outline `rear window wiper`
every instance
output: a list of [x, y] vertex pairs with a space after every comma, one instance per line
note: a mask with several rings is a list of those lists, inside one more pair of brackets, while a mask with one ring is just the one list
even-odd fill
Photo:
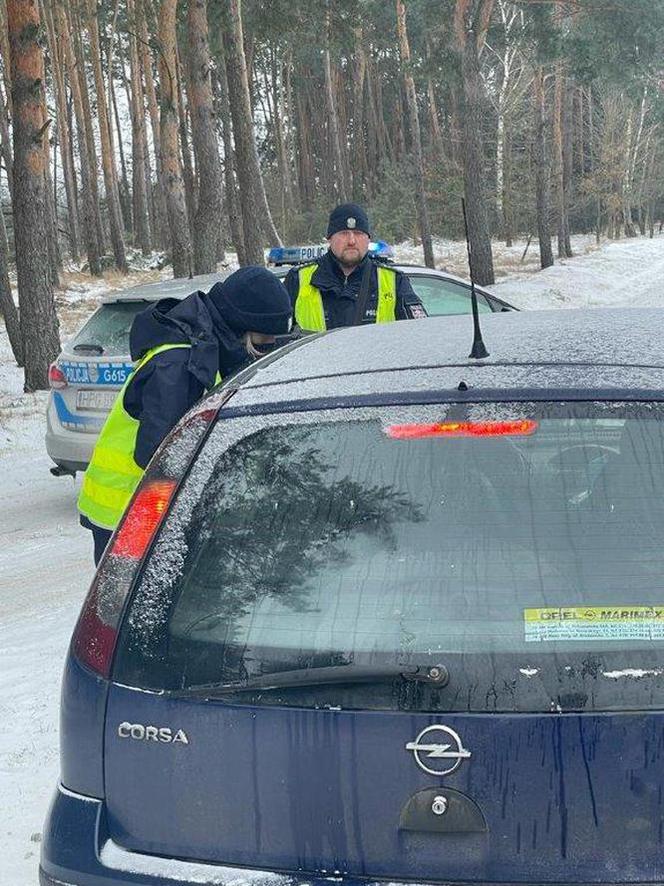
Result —
[[443, 665], [406, 667], [397, 665], [379, 667], [348, 664], [320, 667], [313, 667], [290, 670], [256, 676], [247, 680], [196, 686], [173, 694], [197, 697], [209, 697], [255, 691], [265, 691], [282, 688], [379, 682], [386, 679], [402, 678], [407, 681], [415, 681], [431, 684], [439, 688], [445, 686], [449, 680], [449, 672]]
[[74, 351], [86, 351], [95, 353], [100, 355], [104, 353], [104, 348], [100, 344], [93, 342], [89, 343], [85, 342], [77, 343], [73, 348]]

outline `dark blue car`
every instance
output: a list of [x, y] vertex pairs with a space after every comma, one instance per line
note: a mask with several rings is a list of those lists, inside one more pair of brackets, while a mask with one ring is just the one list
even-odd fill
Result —
[[600, 310], [489, 315], [482, 321], [489, 358], [471, 361], [469, 319], [447, 318], [342, 330], [301, 340], [260, 362], [202, 401], [156, 454], [98, 570], [75, 631], [64, 675], [61, 726], [61, 776], [44, 830], [41, 885], [366, 883], [655, 884], [664, 880], [664, 312]]

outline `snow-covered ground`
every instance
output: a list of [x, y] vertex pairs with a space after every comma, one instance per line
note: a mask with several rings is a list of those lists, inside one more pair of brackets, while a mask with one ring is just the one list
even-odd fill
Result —
[[[90, 535], [77, 524], [76, 501], [79, 481], [51, 477], [43, 442], [46, 392], [26, 396], [22, 391], [22, 374], [12, 362], [6, 333], [0, 321], [0, 638], [0, 886], [35, 886], [42, 824], [58, 775], [58, 703], [60, 675], [69, 637], [92, 574], [92, 548]], [[523, 308], [568, 308], [591, 305], [664, 305], [664, 236], [607, 243], [596, 249], [593, 237], [578, 237], [572, 241], [576, 257], [537, 273], [537, 245], [532, 243], [523, 263], [524, 241], [508, 249], [497, 244], [495, 253], [497, 275], [496, 294]], [[81, 279], [58, 299], [65, 338], [94, 307], [100, 284], [93, 290]], [[465, 244], [435, 241], [436, 264], [466, 275]], [[422, 262], [421, 248], [405, 242], [397, 248], [399, 261]]]

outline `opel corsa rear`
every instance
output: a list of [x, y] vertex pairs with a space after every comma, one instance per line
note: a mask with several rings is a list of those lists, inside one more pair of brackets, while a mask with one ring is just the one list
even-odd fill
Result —
[[60, 779], [45, 828], [41, 866], [42, 886], [127, 884], [361, 881], [497, 884], [653, 884], [662, 882], [664, 644], [664, 316], [658, 311], [568, 311], [559, 315], [507, 314], [482, 321], [489, 358], [471, 362], [468, 320], [445, 319], [339, 331], [300, 342], [256, 365], [191, 412], [157, 453], [99, 568], [76, 628], [63, 678]]

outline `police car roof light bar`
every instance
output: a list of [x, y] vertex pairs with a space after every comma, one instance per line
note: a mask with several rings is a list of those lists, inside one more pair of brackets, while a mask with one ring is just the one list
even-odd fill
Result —
[[471, 286], [471, 300], [473, 319], [474, 337], [471, 351], [469, 358], [476, 359], [480, 359], [490, 356], [483, 341], [480, 327], [478, 307], [474, 281], [472, 262], [472, 254], [467, 221], [465, 199], [462, 198], [462, 207], [469, 266], [469, 271]]
[[[273, 247], [268, 251], [267, 263], [278, 266], [290, 264], [294, 265], [311, 262], [321, 257], [326, 253], [328, 248], [326, 245], [306, 245], [286, 247]], [[374, 259], [383, 262], [394, 261], [394, 249], [386, 241], [378, 240], [369, 242], [368, 254]]]

